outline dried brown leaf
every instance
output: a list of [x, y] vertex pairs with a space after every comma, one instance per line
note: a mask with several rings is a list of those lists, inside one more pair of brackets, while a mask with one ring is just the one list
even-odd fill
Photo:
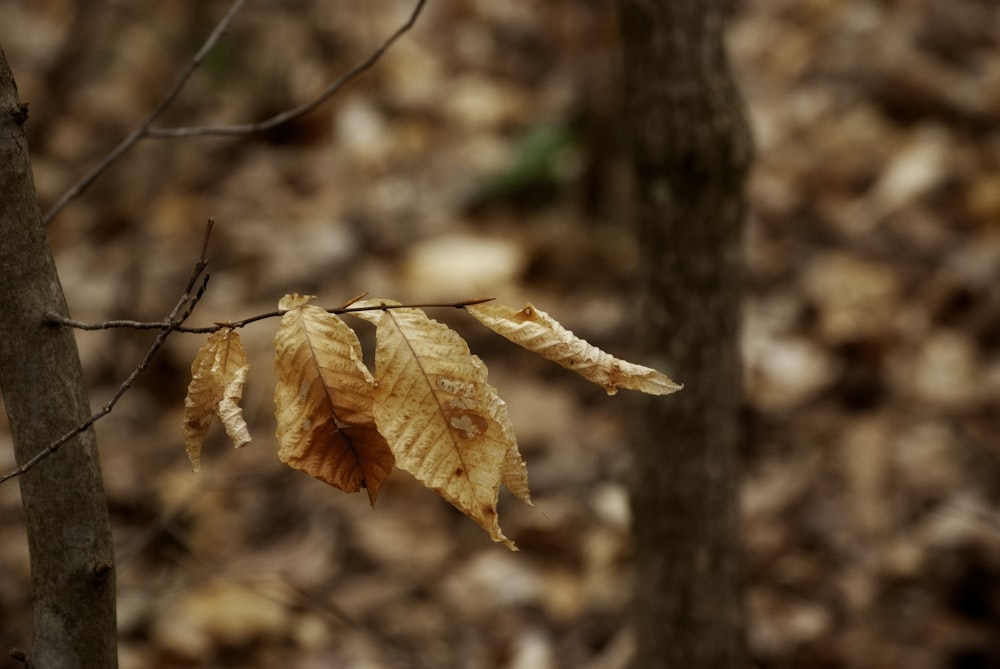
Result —
[[277, 380], [275, 399], [279, 458], [288, 465], [347, 492], [356, 492], [363, 487], [367, 488], [370, 502], [374, 505], [379, 489], [392, 470], [394, 456], [376, 426], [372, 411], [374, 382], [363, 362], [360, 344], [354, 332], [340, 318], [308, 303], [312, 296], [286, 295], [279, 303], [279, 308], [285, 311], [274, 340]]
[[204, 438], [210, 426], [213, 416], [217, 416], [236, 448], [242, 447], [251, 440], [239, 403], [249, 368], [238, 333], [228, 327], [210, 335], [197, 353], [191, 367], [192, 377], [185, 400], [183, 432], [187, 453], [196, 472], [200, 467], [200, 453]]
[[604, 387], [609, 395], [615, 394], [620, 387], [655, 395], [663, 395], [675, 392], [684, 387], [657, 370], [616, 358], [575, 335], [546, 313], [529, 304], [520, 309], [493, 303], [484, 303], [465, 307], [468, 312], [490, 329], [511, 341], [581, 375], [588, 380]]
[[[497, 511], [498, 488], [502, 482], [521, 500], [529, 503], [526, 469], [520, 457], [505, 406], [486, 381], [488, 371], [482, 361], [471, 354], [464, 340], [454, 331], [426, 316], [421, 310], [407, 308], [360, 313], [356, 314], [376, 323], [376, 384], [374, 410], [375, 420], [395, 453], [397, 466], [409, 472], [483, 527], [493, 539], [516, 551], [514, 544], [500, 530]], [[364, 305], [395, 303], [371, 300]]]
[[[519, 451], [513, 426], [508, 414], [506, 402], [498, 396], [494, 387], [488, 386], [489, 391], [495, 400], [490, 403], [491, 412], [490, 416], [500, 427], [503, 432], [505, 439], [511, 446], [507, 452], [501, 475], [501, 483], [518, 499], [524, 503], [533, 506], [530, 496], [527, 473], [527, 467]], [[488, 372], [484, 362], [477, 355], [471, 355], [471, 359], [474, 365], [481, 370], [482, 380], [486, 380]]]

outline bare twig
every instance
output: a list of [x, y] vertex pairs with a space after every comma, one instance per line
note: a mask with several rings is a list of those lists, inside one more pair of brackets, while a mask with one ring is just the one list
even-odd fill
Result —
[[119, 386], [102, 408], [19, 466], [0, 476], [0, 484], [10, 479], [27, 472], [47, 457], [55, 453], [67, 442], [88, 429], [99, 420], [110, 413], [123, 395], [132, 385], [138, 376], [147, 368], [170, 334], [178, 329], [191, 313], [203, 294], [208, 278], [204, 271], [207, 265], [206, 255], [208, 242], [214, 222], [210, 219], [207, 225], [201, 253], [182, 295], [163, 324], [163, 329], [156, 338], [141, 361], [132, 372]]
[[147, 136], [151, 126], [173, 102], [191, 76], [214, 46], [230, 24], [246, 0], [235, 0], [229, 9], [175, 82], [173, 86], [149, 116], [110, 152], [88, 173], [63, 194], [60, 198], [43, 217], [43, 222], [46, 226], [67, 204], [81, 194], [106, 170], [140, 140]]
[[357, 307], [350, 306], [327, 310], [331, 313], [339, 314], [363, 311], [386, 310], [412, 308], [451, 308], [460, 309], [494, 300], [496, 298], [490, 297], [476, 298], [450, 303], [428, 303], [406, 304], [387, 304], [369, 305]]
[[[46, 321], [55, 325], [61, 325], [87, 331], [122, 328], [139, 329], [170, 330], [176, 332], [195, 334], [206, 334], [216, 332], [224, 328], [237, 329], [255, 322], [284, 315], [285, 310], [275, 310], [235, 321], [218, 322], [210, 326], [198, 327], [185, 327], [169, 320], [150, 322], [127, 320], [114, 320], [92, 323], [78, 321], [56, 314], [46, 314]], [[466, 307], [491, 301], [496, 298], [478, 298], [450, 303], [384, 304], [360, 306], [349, 306], [359, 300], [364, 295], [350, 299], [346, 306], [328, 309], [328, 313], [339, 314], [367, 311], [413, 308], [450, 308], [461, 309]], [[182, 321], [186, 319], [186, 314]]]
[[342, 87], [373, 66], [398, 39], [413, 27], [427, 0], [418, 0], [407, 21], [403, 24], [384, 41], [381, 46], [339, 78], [329, 84], [312, 99], [292, 109], [286, 110], [271, 117], [254, 123], [219, 126], [201, 126], [170, 128], [150, 128], [146, 134], [151, 138], [172, 138], [198, 136], [234, 136], [251, 134], [266, 131], [295, 119], [311, 112], [339, 91]]
[[331, 83], [312, 99], [303, 104], [256, 123], [211, 127], [152, 128], [151, 126], [173, 102], [190, 77], [215, 45], [246, 0], [235, 0], [225, 15], [179, 77], [172, 88], [149, 116], [127, 136], [96, 166], [61, 196], [42, 219], [46, 225], [71, 201], [80, 195], [105, 171], [143, 138], [174, 138], [209, 135], [216, 136], [235, 136], [252, 134], [268, 130], [309, 113], [339, 91], [342, 87], [373, 66], [396, 41], [414, 25], [427, 0], [418, 0], [408, 19], [365, 59], [357, 64], [341, 77]]
[[[61, 325], [87, 331], [122, 328], [142, 330], [161, 330], [169, 328], [170, 324], [166, 321], [149, 322], [129, 320], [113, 320], [94, 323], [89, 323], [72, 319], [53, 313], [46, 313], [45, 318], [46, 323], [54, 325]], [[175, 331], [184, 332], [189, 331], [189, 328], [175, 327]]]

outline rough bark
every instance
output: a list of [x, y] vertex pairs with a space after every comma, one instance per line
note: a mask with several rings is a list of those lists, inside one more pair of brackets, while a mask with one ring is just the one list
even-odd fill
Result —
[[[0, 382], [18, 463], [22, 463], [90, 416], [89, 405], [73, 331], [44, 324], [46, 312], [67, 315], [67, 309], [40, 216], [23, 127], [28, 111], [19, 101], [12, 73], [0, 48], [0, 273]], [[29, 666], [44, 669], [102, 669], [116, 666], [115, 595], [111, 533], [94, 434], [88, 429], [19, 478], [30, 552], [33, 593], [34, 636], [27, 660]]]
[[752, 151], [742, 106], [727, 63], [723, 41], [723, 5], [717, 0], [618, 0], [623, 34], [627, 124], [635, 179], [635, 214], [641, 251], [642, 317], [638, 337], [643, 361], [670, 372], [686, 389], [666, 399], [639, 400], [633, 432], [635, 475], [633, 495], [637, 575], [635, 611], [638, 648], [635, 667], [685, 669], [746, 667], [738, 509], [738, 461], [741, 364], [738, 350], [741, 268], [740, 253], [744, 179]]

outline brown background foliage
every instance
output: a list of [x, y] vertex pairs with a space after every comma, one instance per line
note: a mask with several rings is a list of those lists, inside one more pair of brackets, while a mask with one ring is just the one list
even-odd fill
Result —
[[[751, 651], [763, 667], [972, 668], [1000, 664], [1000, 429], [996, 409], [1000, 388], [1000, 9], [991, 1], [747, 0], [735, 14], [729, 40], [754, 127], [759, 159], [749, 184], [745, 347], [747, 387], [744, 505]], [[439, 1], [375, 70], [315, 113], [259, 138], [143, 142], [49, 227], [73, 317], [161, 319], [173, 304], [198, 251], [205, 218], [217, 218], [209, 288], [192, 325], [268, 312], [285, 292], [312, 293], [332, 307], [365, 290], [402, 299], [462, 299], [488, 293], [516, 305], [529, 299], [601, 348], [628, 357], [633, 249], [623, 198], [613, 13], [607, 3]], [[275, 323], [259, 323], [243, 333], [255, 373], [243, 402], [257, 439], [238, 453], [213, 429], [197, 476], [190, 472], [179, 427], [189, 366], [200, 340], [180, 335], [98, 431], [118, 547], [122, 667], [624, 667], [629, 655], [629, 546], [622, 402], [453, 314], [434, 314], [461, 329], [508, 403], [530, 471], [535, 510], [501, 498], [504, 529], [522, 550], [513, 555], [403, 473], [392, 474], [373, 513], [363, 495], [346, 496], [282, 465], [275, 458], [268, 353]], [[42, 210], [151, 110], [226, 6], [222, 2], [87, 3], [44, 0], [7, 3], [0, 36], [31, 114], [29, 126]], [[363, 57], [404, 19], [407, 2], [252, 2], [167, 116], [176, 125], [255, 120], [300, 102]], [[30, 636], [26, 549], [15, 484], [0, 487], [0, 646], [23, 645]], [[97, 407], [139, 359], [151, 334], [117, 331], [77, 335]], [[5, 432], [0, 432], [0, 468], [14, 464]]]

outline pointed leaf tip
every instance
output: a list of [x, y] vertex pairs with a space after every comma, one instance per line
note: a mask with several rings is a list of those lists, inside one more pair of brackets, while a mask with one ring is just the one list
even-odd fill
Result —
[[[487, 383], [487, 367], [473, 354], [459, 334], [430, 318], [418, 309], [407, 308], [366, 312], [361, 316], [376, 323], [376, 378], [374, 417], [381, 432], [385, 435], [395, 455], [397, 464], [479, 524], [495, 540], [516, 551], [516, 546], [500, 530], [497, 509], [499, 486], [504, 483], [520, 500], [530, 503], [526, 473], [504, 404]], [[372, 306], [395, 304], [384, 300], [370, 300]]]
[[466, 306], [466, 310], [487, 327], [518, 345], [579, 374], [588, 380], [604, 387], [609, 395], [616, 394], [620, 387], [655, 395], [666, 395], [680, 390], [682, 386], [657, 370], [616, 358], [572, 333], [546, 313], [529, 303], [520, 309], [493, 303]]

